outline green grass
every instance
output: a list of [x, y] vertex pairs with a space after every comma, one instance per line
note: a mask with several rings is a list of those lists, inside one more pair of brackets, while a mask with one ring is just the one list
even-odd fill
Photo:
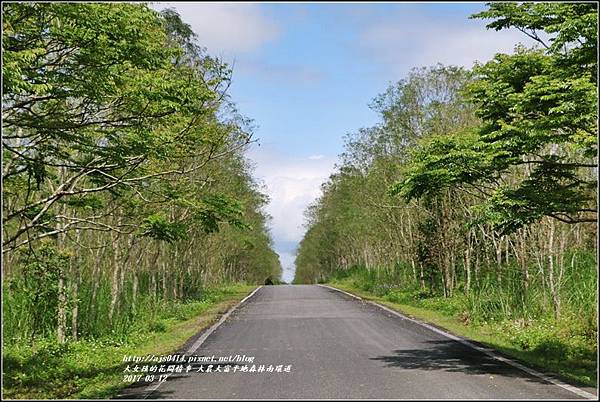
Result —
[[590, 323], [581, 323], [581, 317], [567, 317], [559, 323], [549, 319], [526, 320], [510, 319], [472, 322], [467, 309], [468, 303], [464, 295], [451, 298], [434, 297], [416, 292], [401, 291], [394, 289], [382, 289], [372, 286], [361, 286], [361, 281], [354, 276], [332, 279], [329, 284], [337, 288], [389, 307], [406, 315], [442, 328], [453, 334], [468, 338], [495, 349], [538, 370], [557, 374], [565, 380], [576, 385], [597, 387], [597, 346], [595, 333], [585, 334]]
[[3, 346], [3, 397], [13, 399], [105, 399], [115, 395], [128, 384], [123, 382], [123, 365], [122, 360], [124, 355], [163, 355], [173, 353], [193, 335], [215, 322], [219, 316], [238, 302], [256, 287], [251, 285], [233, 285], [208, 291], [202, 300], [182, 303], [168, 303], [162, 314], [153, 321], [135, 328], [125, 337], [105, 337], [95, 340], [82, 340], [59, 345], [53, 340], [38, 340], [31, 345], [16, 344]]

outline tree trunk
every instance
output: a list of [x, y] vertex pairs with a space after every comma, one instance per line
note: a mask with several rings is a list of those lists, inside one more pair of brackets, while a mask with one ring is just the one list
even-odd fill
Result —
[[465, 262], [466, 278], [465, 293], [469, 293], [471, 285], [471, 237], [472, 235], [470, 230], [467, 235], [467, 246], [465, 252]]
[[119, 280], [120, 266], [118, 248], [116, 242], [113, 242], [113, 269], [111, 285], [111, 300], [109, 312], [109, 323], [112, 325], [114, 314], [118, 300], [119, 286]]
[[58, 301], [57, 324], [57, 341], [62, 344], [66, 341], [66, 311], [67, 301], [65, 281], [64, 273], [61, 271], [59, 275], [58, 286]]
[[136, 309], [137, 297], [138, 294], [139, 280], [137, 272], [134, 271], [133, 274], [132, 296], [132, 310], [135, 314]]
[[[58, 286], [57, 326], [57, 341], [61, 344], [66, 342], [67, 322], [67, 297], [66, 280], [65, 276], [66, 272], [61, 265], [59, 273]], [[66, 237], [65, 232], [59, 232], [57, 238], [57, 249], [60, 253], [63, 250]], [[62, 204], [59, 210], [61, 215], [65, 215], [66, 205]], [[64, 175], [64, 168], [60, 168], [59, 174], [63, 179]], [[58, 227], [59, 231], [63, 229], [63, 225], [59, 222]]]
[[71, 318], [71, 331], [72, 339], [76, 341], [78, 338], [78, 331], [79, 301], [78, 299], [79, 295], [78, 290], [79, 292], [79, 286], [81, 279], [81, 274], [79, 273], [73, 282], [72, 297], [72, 302], [73, 304]]
[[548, 269], [548, 277], [549, 285], [553, 306], [555, 318], [558, 319], [560, 315], [560, 298], [558, 292], [558, 286], [555, 280], [554, 272], [555, 268], [554, 253], [554, 239], [555, 225], [554, 220], [550, 220], [549, 227], [550, 225], [550, 229], [548, 237], [548, 260], [549, 264]]

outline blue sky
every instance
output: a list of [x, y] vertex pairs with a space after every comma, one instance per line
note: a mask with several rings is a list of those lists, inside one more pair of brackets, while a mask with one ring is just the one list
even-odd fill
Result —
[[471, 66], [475, 60], [487, 61], [497, 52], [511, 52], [517, 42], [530, 44], [522, 34], [512, 31], [489, 31], [485, 29], [485, 21], [468, 19], [472, 13], [485, 9], [484, 3], [152, 3], [155, 9], [174, 7], [196, 33], [200, 42], [212, 55], [221, 57], [233, 66], [234, 74], [230, 93], [242, 114], [254, 120], [257, 127], [255, 135], [261, 145], [249, 148], [248, 155], [255, 165], [255, 176], [272, 199], [266, 211], [272, 216], [271, 232], [284, 269], [284, 280], [289, 281], [293, 278], [294, 251], [305, 230], [303, 212], [307, 205], [320, 195], [320, 186], [334, 169], [337, 155], [343, 151], [343, 135], [377, 123], [379, 117], [367, 107], [371, 100], [391, 83], [402, 79], [411, 68], [438, 64]]

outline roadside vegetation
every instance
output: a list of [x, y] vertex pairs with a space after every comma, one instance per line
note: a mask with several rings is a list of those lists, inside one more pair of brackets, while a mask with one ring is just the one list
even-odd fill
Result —
[[217, 320], [219, 315], [238, 302], [257, 286], [251, 285], [231, 285], [207, 290], [201, 299], [185, 302], [172, 301], [164, 305], [162, 310], [153, 317], [145, 317], [136, 321], [125, 331], [116, 336], [83, 339], [60, 344], [51, 339], [40, 339], [34, 344], [15, 344], [5, 347], [3, 351], [4, 376], [3, 381], [3, 397], [13, 399], [103, 399], [112, 397], [132, 382], [124, 381], [126, 364], [122, 361], [124, 356], [145, 356], [149, 355], [166, 356], [175, 352], [191, 337]]
[[113, 3], [3, 3], [2, 195], [3, 331], [4, 397], [41, 397], [92, 396], [87, 385], [118, 374], [114, 359], [124, 350], [142, 349], [156, 353], [185, 340], [176, 323], [203, 313], [217, 302], [241, 295], [241, 284], [263, 284], [267, 277], [279, 282], [281, 267], [267, 228], [268, 217], [262, 210], [268, 200], [253, 180], [245, 152], [252, 139], [252, 122], [239, 114], [227, 93], [231, 78], [230, 66], [206, 53], [191, 30], [172, 9], [157, 13], [143, 4]]
[[337, 170], [324, 185], [322, 195], [306, 212], [308, 230], [297, 251], [295, 283], [330, 283], [399, 305], [406, 312], [450, 326], [458, 333], [466, 333], [541, 367], [590, 385], [596, 385], [597, 369], [597, 84], [597, 6], [587, 3], [490, 3], [487, 10], [472, 17], [487, 19], [491, 29], [517, 28], [538, 43], [532, 49], [517, 44], [513, 55], [499, 54], [486, 63], [476, 64], [471, 70], [443, 65], [413, 69], [404, 79], [389, 86], [386, 92], [374, 99], [371, 107], [381, 115], [380, 124], [349, 134]]

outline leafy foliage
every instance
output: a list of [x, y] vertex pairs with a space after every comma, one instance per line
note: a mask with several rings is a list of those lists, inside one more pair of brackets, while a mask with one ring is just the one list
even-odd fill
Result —
[[258, 190], [243, 152], [252, 140], [252, 122], [238, 113], [226, 90], [231, 82], [231, 67], [206, 53], [191, 30], [173, 10], [154, 11], [144, 4], [110, 3], [34, 3], [3, 3], [3, 258], [7, 288], [4, 301], [5, 343], [16, 346], [43, 340], [55, 343], [106, 337], [116, 341], [144, 317], [158, 328], [165, 326], [156, 316], [169, 304], [205, 298], [206, 287], [235, 282], [263, 283], [265, 277], [279, 278], [282, 270], [267, 229], [267, 217], [262, 210], [267, 198]]
[[[392, 188], [393, 194], [401, 193], [409, 199], [441, 191], [445, 188], [465, 185], [494, 187], [483, 193], [486, 215], [503, 233], [509, 233], [544, 216], [549, 216], [567, 222], [594, 222], [597, 208], [594, 196], [597, 180], [591, 171], [597, 168], [597, 85], [595, 74], [597, 63], [595, 56], [597, 11], [592, 4], [508, 3], [493, 3], [487, 11], [480, 13], [474, 17], [495, 19], [488, 27], [498, 29], [517, 27], [546, 46], [543, 50], [518, 47], [513, 55], [499, 54], [491, 61], [473, 68], [476, 79], [465, 89], [469, 99], [477, 106], [475, 113], [483, 122], [475, 131], [456, 133], [428, 141], [415, 153], [405, 179]], [[520, 181], [501, 184], [502, 178], [521, 165], [527, 168]], [[544, 30], [550, 37], [551, 45], [546, 45], [535, 31]]]
[[153, 214], [145, 218], [141, 227], [142, 232], [141, 235], [170, 243], [179, 240], [183, 240], [187, 239], [185, 227], [182, 223], [176, 222], [169, 222], [162, 214]]

